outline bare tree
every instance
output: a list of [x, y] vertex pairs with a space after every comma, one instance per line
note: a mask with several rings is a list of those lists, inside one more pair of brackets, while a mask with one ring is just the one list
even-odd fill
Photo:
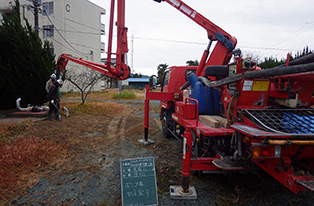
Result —
[[75, 67], [74, 69], [73, 67], [65, 73], [65, 79], [72, 83], [80, 92], [81, 96], [81, 100], [82, 100], [81, 104], [84, 104], [87, 98], [88, 94], [90, 94], [91, 91], [94, 86], [103, 76], [104, 75], [100, 73], [90, 69], [84, 68], [83, 71], [78, 72], [79, 68], [80, 67]]
[[243, 51], [243, 58], [251, 58], [252, 61], [259, 63], [262, 61], [262, 57], [261, 53], [257, 53], [249, 51], [245, 51], [244, 53]]

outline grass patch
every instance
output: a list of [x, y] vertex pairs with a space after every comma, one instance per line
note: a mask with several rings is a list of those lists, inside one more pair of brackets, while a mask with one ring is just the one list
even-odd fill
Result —
[[64, 105], [64, 106], [68, 108], [70, 115], [91, 114], [89, 115], [106, 114], [115, 114], [120, 113], [125, 110], [127, 106], [125, 105], [118, 104], [113, 102], [98, 102], [94, 103], [90, 103], [80, 104], [68, 103]]
[[135, 93], [126, 91], [124, 92], [123, 92], [120, 94], [114, 93], [112, 96], [113, 99], [135, 99], [136, 96]]
[[62, 149], [52, 141], [46, 140], [42, 140], [36, 137], [32, 136], [33, 137], [21, 137], [12, 139], [8, 142], [1, 141], [0, 146], [0, 199], [5, 199], [16, 193], [16, 189], [18, 185], [23, 184], [23, 177], [36, 167], [49, 163]]

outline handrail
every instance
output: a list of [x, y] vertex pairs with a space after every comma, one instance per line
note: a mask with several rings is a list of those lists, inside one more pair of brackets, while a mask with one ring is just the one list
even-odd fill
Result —
[[195, 101], [196, 103], [196, 128], [198, 126], [199, 118], [199, 103], [197, 99], [191, 98], [189, 98], [189, 97], [185, 99], [185, 114], [187, 114], [187, 108], [186, 103], [187, 105], [187, 100]]

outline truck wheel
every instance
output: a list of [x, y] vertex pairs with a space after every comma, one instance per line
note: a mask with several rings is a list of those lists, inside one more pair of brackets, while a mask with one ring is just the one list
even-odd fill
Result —
[[166, 111], [164, 111], [162, 117], [162, 127], [163, 135], [165, 138], [169, 138], [173, 136], [172, 135], [170, 131], [168, 130], [171, 129], [172, 122], [173, 120], [171, 118], [171, 113]]

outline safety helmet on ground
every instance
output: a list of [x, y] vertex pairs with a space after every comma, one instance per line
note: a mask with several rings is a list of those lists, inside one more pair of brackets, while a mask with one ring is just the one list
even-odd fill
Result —
[[63, 83], [62, 79], [58, 79], [57, 82], [59, 85], [62, 85]]
[[56, 79], [56, 74], [52, 73], [54, 74], [51, 74], [50, 78]]

